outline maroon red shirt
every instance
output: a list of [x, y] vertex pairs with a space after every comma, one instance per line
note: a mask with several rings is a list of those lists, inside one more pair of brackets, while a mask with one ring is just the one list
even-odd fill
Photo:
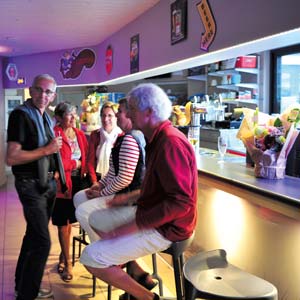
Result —
[[196, 225], [197, 217], [197, 199], [198, 175], [195, 154], [193, 149], [185, 136], [177, 129], [172, 126], [171, 122], [165, 121], [156, 129], [146, 147], [146, 174], [143, 183], [140, 197], [137, 202], [136, 222], [139, 228], [154, 228], [160, 232], [165, 238], [171, 241], [178, 241], [186, 239], [190, 237]]

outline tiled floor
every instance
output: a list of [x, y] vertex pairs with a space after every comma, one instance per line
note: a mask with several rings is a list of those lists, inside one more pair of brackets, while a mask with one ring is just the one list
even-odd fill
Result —
[[[10, 300], [14, 299], [14, 273], [17, 259], [25, 227], [25, 222], [23, 218], [21, 203], [20, 205], [14, 186], [13, 178], [9, 173], [7, 185], [0, 188], [0, 281], [1, 285], [0, 294], [0, 300]], [[58, 259], [59, 249], [57, 234], [57, 228], [50, 223], [50, 227], [52, 239], [52, 245], [50, 254], [45, 271], [42, 286], [52, 288], [55, 300], [95, 299], [101, 300], [107, 299], [107, 285], [99, 280], [97, 280], [96, 298], [91, 298], [92, 286], [92, 280], [90, 275], [78, 261], [74, 268], [74, 279], [69, 283], [65, 283], [56, 272], [56, 267]], [[174, 296], [175, 290], [173, 279], [173, 270], [167, 262], [158, 256], [158, 267], [160, 276], [164, 279], [164, 296]], [[151, 273], [151, 260], [149, 256], [139, 261], [146, 270]], [[122, 291], [113, 288], [112, 296], [112, 300], [117, 300]], [[74, 234], [78, 234], [78, 228], [76, 224], [73, 229]], [[157, 286], [154, 290], [158, 291]]]

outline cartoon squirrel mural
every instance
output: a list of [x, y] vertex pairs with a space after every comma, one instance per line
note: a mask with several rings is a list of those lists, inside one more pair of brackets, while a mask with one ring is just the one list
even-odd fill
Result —
[[89, 69], [93, 67], [95, 62], [96, 56], [93, 50], [89, 49], [82, 49], [77, 55], [74, 50], [70, 51], [65, 51], [61, 59], [60, 64], [60, 71], [64, 79], [74, 79], [78, 77], [81, 73], [84, 68], [85, 68]]

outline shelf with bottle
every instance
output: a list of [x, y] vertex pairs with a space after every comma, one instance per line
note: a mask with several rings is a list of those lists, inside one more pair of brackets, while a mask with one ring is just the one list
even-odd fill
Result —
[[[230, 69], [214, 71], [215, 72], [209, 72], [206, 74], [188, 76], [187, 79], [194, 80], [202, 81], [206, 81], [210, 80], [207, 78], [212, 77], [220, 77], [229, 76], [234, 77], [240, 75], [240, 73], [245, 73], [257, 75], [259, 71], [257, 68], [233, 68], [235, 69]], [[236, 85], [240, 84], [240, 87], [249, 87], [250, 83], [234, 83], [231, 85]], [[257, 86], [253, 87], [253, 83], [252, 85], [251, 83], [252, 87], [249, 88], [257, 88]], [[211, 87], [215, 87], [217, 85], [210, 85]]]
[[[247, 89], [258, 89], [258, 80], [259, 68], [239, 68], [233, 67], [235, 68], [228, 68], [217, 70], [212, 71], [214, 72], [208, 72], [208, 78], [212, 78], [210, 81], [211, 85], [209, 87], [227, 90], [238, 91], [242, 88]], [[221, 83], [218, 78], [222, 78]]]

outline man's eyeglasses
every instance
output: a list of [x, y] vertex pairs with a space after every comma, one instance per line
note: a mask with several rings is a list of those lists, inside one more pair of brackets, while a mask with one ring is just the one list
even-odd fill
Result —
[[47, 90], [44, 91], [41, 87], [32, 87], [35, 91], [36, 92], [40, 94], [44, 93], [48, 96], [53, 96], [51, 95], [55, 94], [55, 92], [47, 89]]

